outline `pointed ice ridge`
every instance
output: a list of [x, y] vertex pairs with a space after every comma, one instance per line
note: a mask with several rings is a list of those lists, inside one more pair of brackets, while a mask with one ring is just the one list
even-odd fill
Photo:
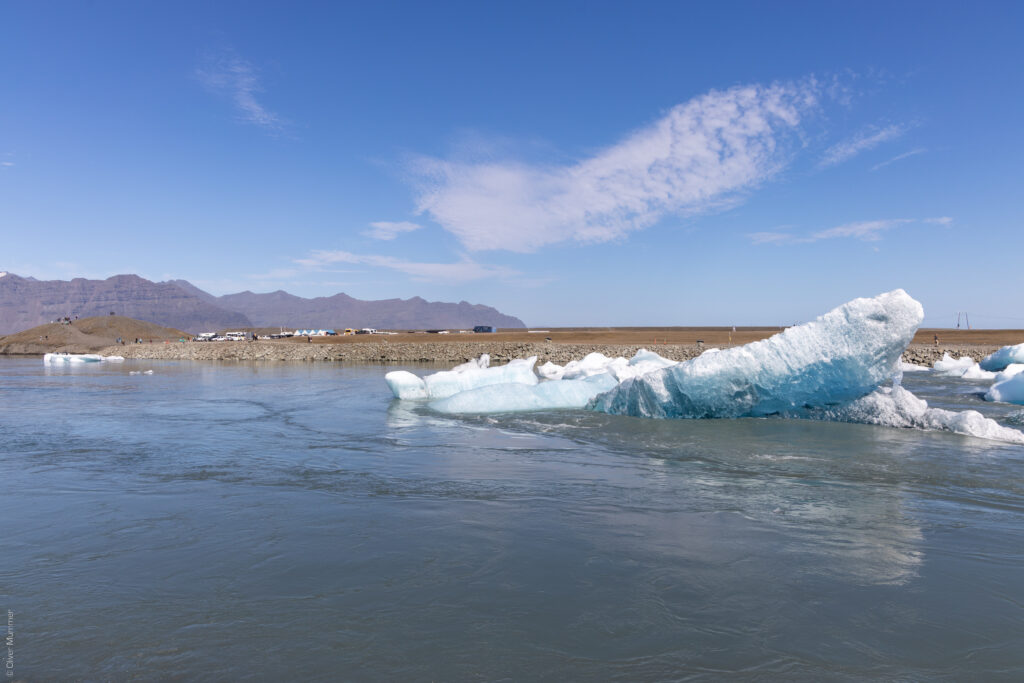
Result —
[[921, 305], [900, 289], [876, 297], [855, 299], [805, 324], [793, 327], [765, 340], [704, 355], [692, 360], [630, 378], [595, 399], [589, 407], [607, 413], [660, 418], [695, 418], [761, 416], [813, 407], [822, 408], [855, 400], [869, 393], [898, 373], [900, 358], [924, 317]]

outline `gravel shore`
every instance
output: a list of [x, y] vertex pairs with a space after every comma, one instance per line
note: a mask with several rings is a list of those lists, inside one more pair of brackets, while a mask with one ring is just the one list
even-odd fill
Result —
[[[628, 345], [571, 344], [539, 342], [391, 343], [383, 341], [354, 344], [305, 344], [269, 342], [159, 343], [107, 347], [100, 353], [139, 359], [222, 361], [323, 361], [392, 364], [425, 363], [446, 365], [462, 363], [488, 352], [496, 365], [514, 359], [537, 355], [539, 364], [550, 361], [562, 365], [596, 351], [611, 357], [619, 356], [630, 357], [641, 348], [647, 348], [669, 359], [686, 360], [695, 357], [709, 347], [683, 344]], [[999, 347], [984, 345], [935, 345], [912, 344], [903, 355], [904, 361], [930, 367], [946, 353], [956, 357], [969, 356], [977, 362]]]

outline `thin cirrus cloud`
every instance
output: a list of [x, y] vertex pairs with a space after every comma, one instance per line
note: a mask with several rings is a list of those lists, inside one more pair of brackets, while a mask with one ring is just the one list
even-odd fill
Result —
[[817, 107], [821, 88], [814, 80], [799, 83], [745, 86], [707, 93], [672, 108], [665, 116], [588, 158], [567, 165], [544, 165], [507, 161], [470, 162], [419, 157], [408, 166], [418, 191], [417, 208], [451, 233], [469, 250], [507, 250], [524, 254], [559, 242], [598, 243], [613, 240], [651, 225], [667, 214], [691, 215], [731, 205], [786, 166], [791, 155], [789, 142], [795, 138], [802, 120]]
[[268, 110], [256, 97], [263, 90], [257, 69], [248, 61], [239, 57], [232, 49], [226, 49], [214, 54], [208, 55], [204, 60], [204, 64], [195, 71], [196, 77], [207, 89], [226, 96], [231, 99], [240, 115], [241, 120], [269, 131], [280, 131], [283, 127], [284, 123], [278, 115]]
[[371, 229], [362, 233], [364, 235], [376, 239], [389, 241], [395, 239], [398, 235], [420, 229], [422, 226], [418, 224], [410, 222], [390, 222], [383, 221], [370, 223]]
[[899, 226], [914, 223], [920, 223], [947, 226], [952, 223], [953, 218], [944, 216], [924, 219], [885, 219], [868, 221], [854, 222], [804, 235], [795, 234], [787, 232], [761, 232], [751, 233], [747, 235], [753, 244], [803, 244], [817, 242], [823, 240], [847, 238], [868, 242], [878, 241], [882, 239], [882, 234]]
[[875, 127], [862, 131], [852, 138], [839, 143], [827, 149], [818, 165], [821, 169], [845, 162], [864, 151], [872, 149], [883, 143], [900, 137], [908, 130], [908, 126], [898, 125], [891, 125], [880, 129]]
[[404, 273], [416, 280], [451, 283], [455, 284], [490, 278], [502, 278], [511, 279], [522, 274], [518, 271], [500, 266], [492, 266], [478, 263], [467, 258], [451, 263], [414, 262], [388, 256], [357, 254], [339, 250], [333, 251], [319, 250], [311, 253], [310, 257], [303, 259], [296, 259], [294, 262], [307, 269], [323, 269], [340, 263], [365, 265], [389, 269]]
[[875, 165], [869, 170], [876, 171], [895, 162], [914, 156], [925, 153], [928, 150], [925, 148], [917, 148], [894, 157], [888, 160]]

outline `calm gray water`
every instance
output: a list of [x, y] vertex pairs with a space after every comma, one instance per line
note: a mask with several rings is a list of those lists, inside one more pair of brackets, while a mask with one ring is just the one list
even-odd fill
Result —
[[[0, 615], [13, 610], [15, 680], [627, 680], [1023, 680], [1024, 671], [1024, 448], [941, 433], [774, 419], [665, 422], [574, 412], [452, 419], [392, 401], [382, 377], [389, 368], [312, 364], [128, 363], [46, 371], [40, 361], [0, 359]], [[1024, 410], [981, 402], [985, 384], [908, 375], [903, 384], [942, 408], [974, 407], [1010, 426], [1024, 425]]]

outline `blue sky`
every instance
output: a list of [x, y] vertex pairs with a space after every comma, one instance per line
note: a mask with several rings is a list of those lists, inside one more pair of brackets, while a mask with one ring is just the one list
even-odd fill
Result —
[[813, 317], [846, 300], [902, 287], [925, 305], [926, 325], [953, 326], [958, 311], [968, 311], [975, 326], [1024, 327], [1022, 160], [1024, 156], [1024, 5], [1017, 3], [493, 3], [25, 2], [0, 3], [0, 269], [44, 279], [99, 278], [130, 271], [155, 280], [184, 278], [215, 294], [283, 289], [306, 297], [345, 292], [362, 299], [409, 297], [490, 304], [533, 325], [700, 325], [789, 324]]

